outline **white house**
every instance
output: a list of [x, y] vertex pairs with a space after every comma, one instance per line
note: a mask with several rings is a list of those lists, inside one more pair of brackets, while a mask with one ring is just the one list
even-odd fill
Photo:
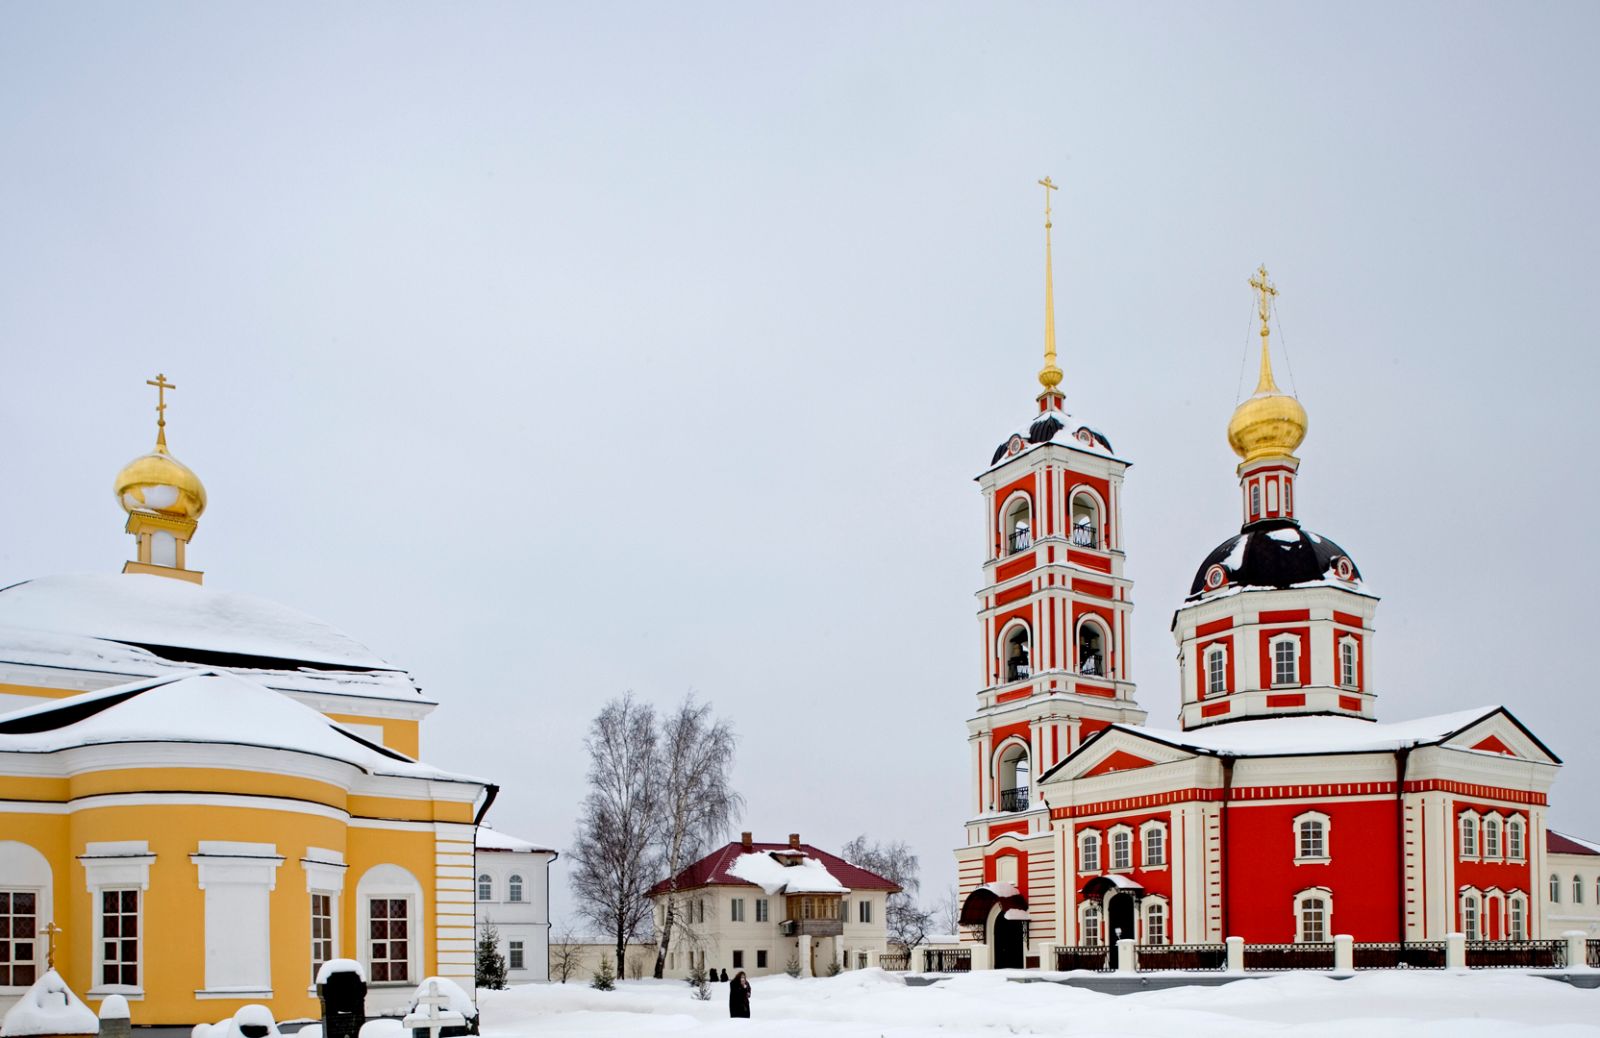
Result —
[[477, 922], [480, 936], [491, 923], [499, 934], [499, 949], [507, 964], [507, 980], [512, 984], [548, 980], [549, 910], [549, 866], [558, 852], [480, 825], [476, 836], [476, 878]]
[[1542, 904], [1544, 915], [1543, 935], [1549, 939], [1570, 931], [1584, 931], [1591, 940], [1600, 939], [1600, 845], [1547, 829], [1547, 853], [1545, 859], [1547, 886]]

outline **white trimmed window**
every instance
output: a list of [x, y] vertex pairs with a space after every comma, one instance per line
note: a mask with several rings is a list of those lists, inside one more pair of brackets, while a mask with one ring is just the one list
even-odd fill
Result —
[[1324, 943], [1330, 940], [1332, 908], [1332, 893], [1324, 888], [1313, 888], [1296, 895], [1294, 906], [1296, 921], [1296, 943]]
[[1261, 513], [1261, 491], [1259, 482], [1253, 482], [1250, 487], [1250, 504], [1251, 520], [1259, 517]]
[[1295, 686], [1299, 684], [1299, 637], [1292, 635], [1280, 635], [1270, 640], [1273, 664], [1272, 681], [1274, 687]]
[[1474, 858], [1478, 857], [1477, 820], [1475, 815], [1469, 812], [1463, 812], [1459, 818], [1461, 856], [1465, 858]]
[[1467, 940], [1473, 941], [1482, 940], [1481, 931], [1480, 902], [1477, 894], [1468, 892], [1462, 896], [1461, 907], [1462, 932]]
[[1358, 684], [1358, 647], [1354, 638], [1345, 637], [1339, 641], [1340, 684], [1347, 688], [1356, 688]]
[[1207, 695], [1218, 695], [1225, 694], [1227, 690], [1226, 676], [1227, 660], [1226, 646], [1217, 645], [1206, 649], [1206, 683]]
[[870, 924], [873, 920], [872, 902], [868, 899], [861, 899], [858, 903], [858, 922], [864, 924]]
[[508, 968], [514, 970], [521, 970], [526, 968], [525, 963], [524, 942], [520, 940], [511, 940], [508, 945]]
[[519, 903], [523, 901], [523, 877], [519, 874], [513, 874], [509, 877], [508, 886], [508, 901], [514, 903]]
[[732, 898], [730, 901], [730, 921], [735, 922], [743, 922], [745, 919], [745, 902], [743, 898]]
[[1100, 905], [1098, 901], [1090, 900], [1083, 904], [1081, 909], [1082, 927], [1082, 944], [1087, 945], [1101, 945], [1101, 926], [1102, 914]]
[[0, 840], [0, 991], [10, 988], [19, 991], [32, 985], [45, 970], [47, 938], [42, 931], [55, 917], [52, 910], [53, 874], [48, 860], [32, 846], [16, 841]]
[[1100, 854], [1100, 833], [1096, 830], [1086, 830], [1079, 837], [1080, 871], [1086, 873], [1097, 872], [1101, 871]]
[[1483, 820], [1482, 836], [1483, 848], [1483, 857], [1488, 858], [1500, 858], [1500, 821], [1496, 816], [1490, 815]]
[[1129, 870], [1133, 867], [1132, 846], [1132, 830], [1125, 826], [1117, 826], [1110, 829], [1110, 868], [1114, 871]]
[[1509, 939], [1516, 941], [1527, 940], [1526, 918], [1527, 914], [1525, 898], [1520, 894], [1513, 894], [1508, 901], [1509, 927]]
[[1507, 820], [1505, 829], [1507, 857], [1513, 860], [1522, 860], [1525, 854], [1524, 843], [1524, 828], [1520, 817], [1513, 817]]
[[1556, 874], [1551, 874], [1549, 880], [1550, 902], [1554, 905], [1560, 903], [1561, 884], [1560, 877]]
[[342, 851], [311, 847], [300, 863], [305, 874], [311, 914], [311, 974], [314, 979], [322, 964], [340, 956], [339, 939], [339, 906], [344, 884], [345, 866]]
[[1329, 840], [1331, 826], [1329, 816], [1319, 812], [1306, 812], [1296, 817], [1293, 822], [1295, 843], [1295, 859], [1296, 863], [1307, 862], [1325, 862], [1330, 859]]
[[760, 898], [755, 901], [756, 922], [760, 923], [768, 921], [768, 900], [764, 898]]
[[143, 892], [149, 888], [149, 868], [157, 858], [148, 851], [148, 842], [139, 841], [89, 842], [79, 859], [83, 866], [94, 912], [93, 976], [95, 985], [88, 994], [94, 998], [111, 993], [142, 994]]
[[333, 896], [325, 893], [312, 893], [310, 897], [311, 905], [311, 930], [312, 936], [311, 959], [311, 972], [314, 980], [323, 965], [334, 958], [334, 923]]
[[1167, 943], [1167, 908], [1164, 902], [1157, 899], [1151, 899], [1146, 902], [1145, 913], [1145, 938], [1144, 943], [1148, 945], [1162, 945]]
[[1583, 903], [1583, 885], [1581, 876], [1574, 874], [1572, 878], [1572, 882], [1573, 904], [1579, 904]]
[[1144, 867], [1160, 867], [1167, 865], [1167, 851], [1166, 828], [1164, 823], [1154, 821], [1145, 823], [1141, 828], [1142, 862]]
[[484, 902], [492, 901], [493, 897], [493, 887], [492, 878], [487, 874], [480, 874], [477, 879], [477, 900]]
[[421, 925], [422, 893], [420, 884], [409, 871], [398, 865], [382, 864], [368, 869], [357, 884], [357, 928], [360, 955], [371, 985], [416, 983], [422, 973], [424, 929]]

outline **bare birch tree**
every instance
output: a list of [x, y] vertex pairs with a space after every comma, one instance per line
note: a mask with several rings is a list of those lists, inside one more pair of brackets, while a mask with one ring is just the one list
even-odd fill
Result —
[[655, 853], [658, 873], [665, 875], [664, 911], [658, 933], [654, 978], [662, 979], [675, 929], [688, 929], [680, 915], [681, 903], [675, 881], [682, 870], [702, 856], [742, 811], [743, 799], [730, 785], [736, 740], [729, 724], [714, 717], [709, 703], [697, 703], [691, 692], [673, 713], [665, 718], [657, 745], [658, 812]]
[[883, 877], [899, 886], [901, 891], [888, 895], [885, 911], [885, 922], [888, 941], [902, 945], [908, 952], [925, 941], [932, 927], [933, 913], [917, 905], [917, 896], [920, 891], [920, 862], [915, 854], [905, 842], [873, 843], [864, 834], [849, 841], [842, 850], [842, 856], [849, 862]]
[[590, 760], [588, 783], [572, 853], [575, 864], [571, 881], [578, 900], [578, 911], [599, 930], [615, 940], [615, 976], [624, 976], [626, 945], [643, 932], [652, 910], [646, 893], [655, 879], [653, 854], [658, 818], [656, 767], [658, 730], [653, 708], [635, 699], [631, 692], [607, 703], [593, 722], [585, 744]]
[[549, 979], [565, 984], [574, 976], [578, 974], [582, 968], [583, 946], [569, 926], [563, 926], [562, 930], [549, 944]]

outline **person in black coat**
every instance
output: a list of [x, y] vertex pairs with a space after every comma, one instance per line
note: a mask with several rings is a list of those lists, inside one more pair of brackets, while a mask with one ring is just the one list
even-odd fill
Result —
[[730, 1018], [747, 1018], [751, 1016], [750, 1007], [751, 986], [743, 970], [734, 975], [730, 984], [729, 1004]]
[[720, 982], [726, 983], [729, 982], [729, 977], [725, 968], [720, 971]]

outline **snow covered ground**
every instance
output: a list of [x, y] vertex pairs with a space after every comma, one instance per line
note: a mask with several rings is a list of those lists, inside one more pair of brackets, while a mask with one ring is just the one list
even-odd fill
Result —
[[906, 987], [899, 976], [869, 969], [832, 978], [796, 980], [781, 975], [753, 980], [752, 1021], [727, 1019], [727, 984], [713, 985], [713, 1001], [697, 1002], [682, 981], [623, 981], [609, 994], [578, 983], [524, 986], [505, 991], [479, 991], [483, 1035], [489, 1038], [655, 1034], [826, 1038], [907, 1038], [924, 1035], [953, 1036], [1046, 1035], [1197, 1038], [1214, 1035], [1235, 1038], [1338, 1036], [1428, 1038], [1503, 1038], [1529, 1034], [1594, 1038], [1600, 1034], [1600, 992], [1509, 971], [1476, 971], [1468, 975], [1416, 972], [1363, 974], [1343, 981], [1309, 973], [1253, 979], [1215, 988], [1188, 988], [1114, 997], [1049, 983], [1016, 984], [993, 972], [953, 977], [932, 987]]

